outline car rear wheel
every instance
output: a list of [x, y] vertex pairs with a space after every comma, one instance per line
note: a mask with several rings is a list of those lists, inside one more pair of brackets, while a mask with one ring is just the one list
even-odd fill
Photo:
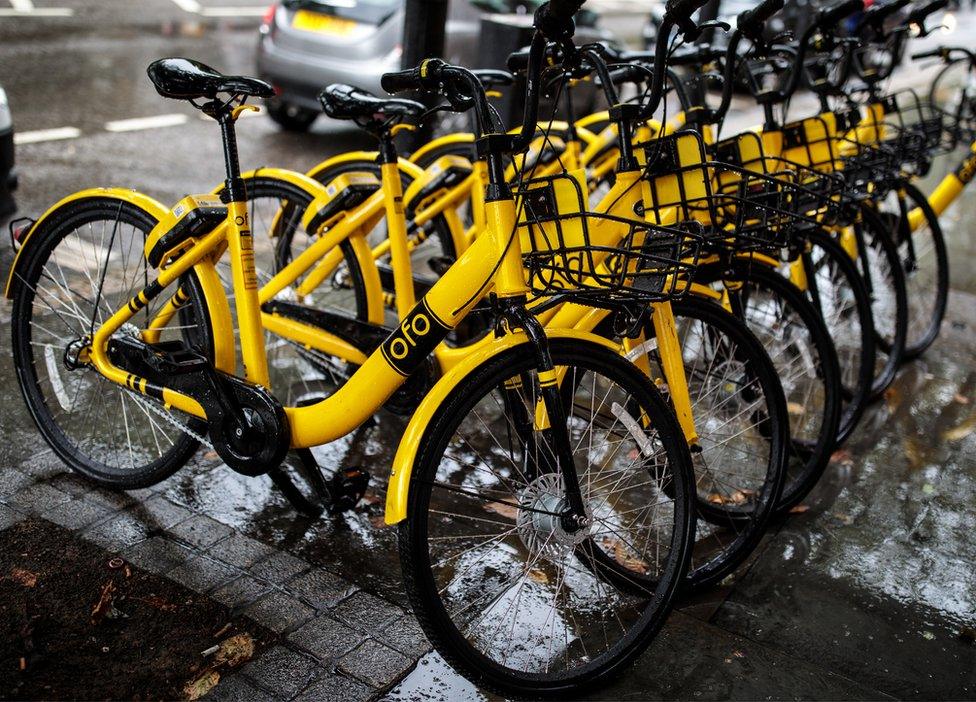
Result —
[[267, 112], [272, 120], [287, 131], [300, 132], [306, 132], [318, 116], [319, 112], [277, 99], [266, 102]]

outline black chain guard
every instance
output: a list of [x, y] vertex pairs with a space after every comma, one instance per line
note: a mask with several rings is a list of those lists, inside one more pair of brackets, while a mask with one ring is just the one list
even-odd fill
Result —
[[210, 440], [221, 459], [236, 472], [249, 476], [264, 475], [281, 464], [290, 444], [290, 430], [284, 409], [265, 388], [217, 370], [205, 357], [178, 341], [148, 344], [134, 337], [114, 337], [109, 343], [109, 355], [118, 366], [156, 386], [169, 387], [194, 399], [203, 407]]

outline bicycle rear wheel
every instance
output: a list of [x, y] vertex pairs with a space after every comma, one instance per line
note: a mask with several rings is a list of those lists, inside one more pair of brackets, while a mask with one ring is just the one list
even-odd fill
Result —
[[[72, 349], [83, 347], [92, 330], [123, 306], [153, 278], [142, 253], [146, 238], [158, 220], [132, 203], [108, 198], [90, 198], [69, 203], [50, 215], [31, 236], [16, 282], [12, 323], [13, 352], [18, 382], [31, 416], [52, 450], [72, 469], [108, 488], [135, 489], [155, 484], [172, 474], [191, 457], [199, 445], [194, 436], [205, 429], [202, 423], [141, 394], [106, 380], [86, 363], [75, 361]], [[212, 328], [197, 280], [191, 272], [183, 279], [181, 288], [190, 298], [164, 331], [162, 340], [179, 340], [198, 352], [213, 358]], [[138, 337], [170, 296], [162, 294], [116, 333]]]
[[552, 429], [569, 431], [590, 525], [568, 533], [558, 516], [565, 502], [560, 472], [544, 468], [550, 445], [546, 430], [533, 430], [539, 388], [534, 349], [526, 343], [486, 361], [459, 382], [436, 411], [424, 435], [412, 473], [407, 519], [399, 525], [400, 551], [406, 589], [422, 627], [440, 654], [468, 679], [507, 696], [530, 697], [566, 695], [608, 679], [644, 650], [665, 620], [687, 568], [693, 529], [693, 480], [686, 447], [667, 404], [634, 365], [602, 346], [577, 340], [551, 340], [553, 364], [575, 391], [566, 426]]

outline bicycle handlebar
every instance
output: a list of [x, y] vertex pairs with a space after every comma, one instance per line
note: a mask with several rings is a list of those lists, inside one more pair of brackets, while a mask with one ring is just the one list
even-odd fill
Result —
[[745, 11], [737, 15], [736, 28], [742, 35], [755, 41], [760, 39], [766, 22], [775, 14], [785, 6], [785, 0], [765, 0], [759, 6]]
[[934, 1], [914, 9], [909, 15], [906, 23], [922, 26], [926, 18], [930, 15], [948, 6], [948, 0], [932, 0]]

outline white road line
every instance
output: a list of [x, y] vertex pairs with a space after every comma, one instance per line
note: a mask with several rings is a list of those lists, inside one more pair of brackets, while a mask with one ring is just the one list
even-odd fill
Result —
[[12, 5], [13, 9], [24, 12], [30, 12], [34, 10], [34, 6], [32, 0], [10, 0], [10, 4]]
[[33, 18], [40, 17], [69, 17], [74, 15], [74, 10], [70, 8], [34, 8], [29, 10], [0, 8], [0, 18], [5, 17], [29, 17]]
[[266, 8], [256, 7], [224, 7], [206, 7], [201, 10], [201, 14], [206, 17], [260, 17], [264, 15]]
[[199, 13], [201, 9], [200, 3], [196, 0], [172, 0], [176, 5], [186, 12], [195, 13]]
[[184, 124], [188, 121], [188, 117], [184, 114], [165, 114], [151, 117], [134, 118], [112, 121], [105, 124], [104, 127], [108, 132], [125, 132], [159, 128], [179, 125]]
[[74, 127], [63, 127], [50, 129], [22, 132], [15, 132], [14, 137], [14, 143], [18, 145], [77, 138], [81, 135], [81, 131]]

